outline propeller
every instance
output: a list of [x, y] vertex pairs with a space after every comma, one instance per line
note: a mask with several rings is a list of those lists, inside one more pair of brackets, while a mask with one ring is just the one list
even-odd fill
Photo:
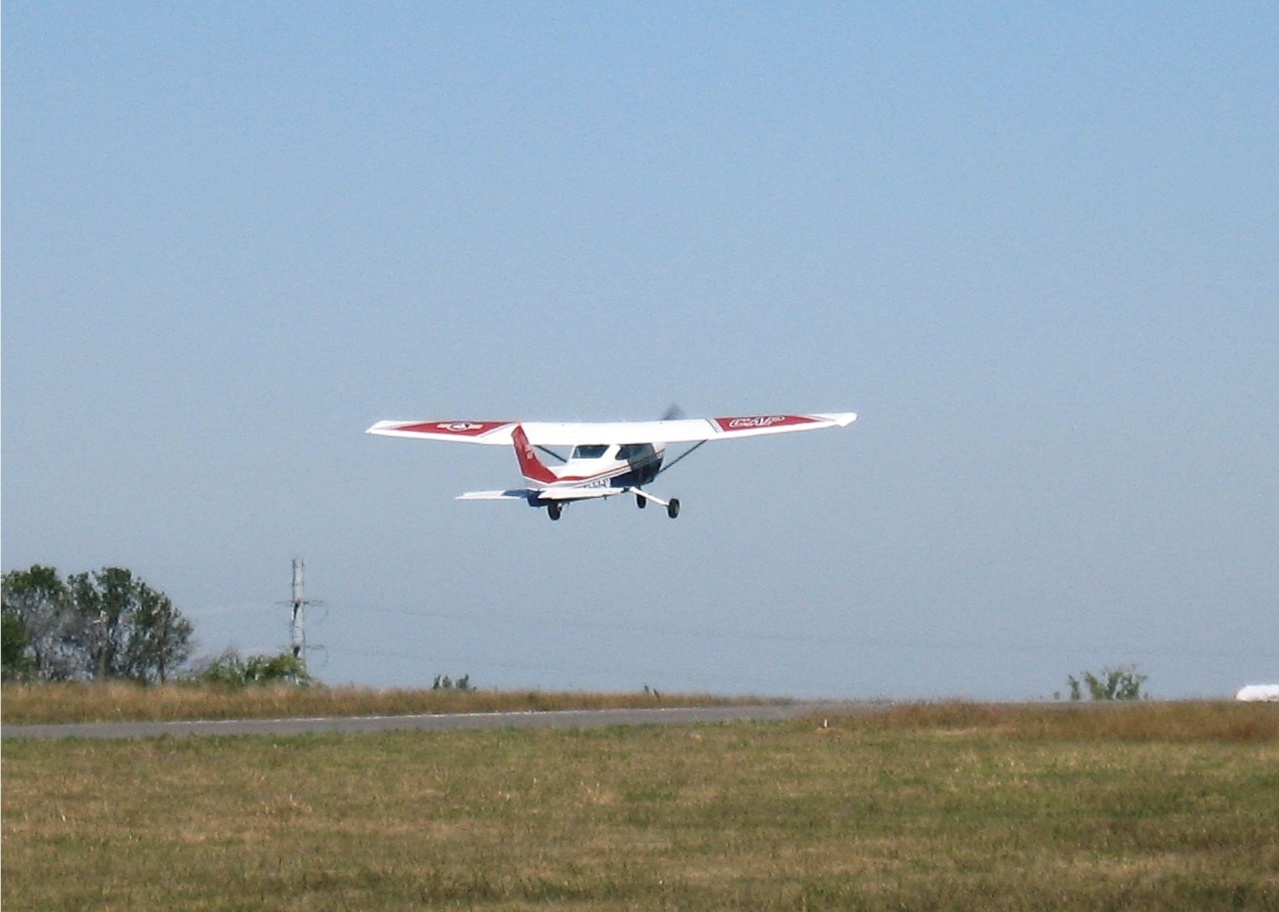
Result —
[[[657, 474], [661, 475], [688, 456], [693, 452], [703, 445], [707, 441], [700, 441], [660, 468]], [[685, 418], [686, 414], [679, 404], [673, 402], [666, 410], [662, 417], [662, 420], [677, 420]]]

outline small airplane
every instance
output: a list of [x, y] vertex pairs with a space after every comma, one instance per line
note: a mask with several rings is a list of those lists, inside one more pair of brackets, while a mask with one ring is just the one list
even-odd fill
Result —
[[[670, 519], [679, 516], [680, 502], [677, 498], [661, 499], [643, 488], [706, 442], [848, 426], [856, 420], [855, 412], [784, 415], [774, 414], [707, 418], [666, 418], [650, 421], [598, 422], [414, 421], [385, 420], [376, 422], [366, 433], [383, 436], [513, 447], [526, 487], [508, 490], [466, 492], [458, 500], [522, 500], [532, 507], [546, 507], [550, 520], [559, 520], [566, 503], [632, 493], [641, 509], [650, 501], [665, 507]], [[694, 444], [664, 466], [668, 444]], [[561, 464], [548, 466], [538, 455], [540, 450]], [[567, 459], [549, 448], [571, 447]]]

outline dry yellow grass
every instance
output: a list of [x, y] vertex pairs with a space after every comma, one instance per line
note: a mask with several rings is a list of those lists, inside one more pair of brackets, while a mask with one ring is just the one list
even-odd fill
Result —
[[178, 684], [148, 687], [118, 682], [102, 684], [5, 684], [0, 690], [0, 722], [14, 724], [114, 721], [167, 721], [188, 719], [273, 718], [343, 715], [373, 715], [599, 708], [704, 705], [733, 702], [708, 696], [643, 693], [619, 694], [387, 689], [276, 686], [235, 688]]

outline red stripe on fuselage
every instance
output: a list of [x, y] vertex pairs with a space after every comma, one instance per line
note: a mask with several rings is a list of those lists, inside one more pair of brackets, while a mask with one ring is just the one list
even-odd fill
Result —
[[568, 485], [579, 486], [583, 483], [615, 478], [640, 469], [642, 466], [633, 466], [629, 464], [624, 464], [611, 469], [591, 475], [572, 476], [568, 475], [556, 477], [556, 481]]
[[[558, 474], [557, 469], [546, 466], [538, 457], [522, 426], [516, 425], [512, 435], [522, 475], [526, 480], [545, 487], [598, 487], [600, 482], [608, 482], [633, 472], [637, 477], [636, 483], [643, 483], [647, 468], [653, 468], [652, 476], [656, 476], [656, 468], [660, 467], [662, 451], [658, 450], [646, 459], [636, 463], [625, 462], [594, 474], [578, 475]], [[572, 463], [558, 468], [558, 472], [565, 472], [571, 467]]]

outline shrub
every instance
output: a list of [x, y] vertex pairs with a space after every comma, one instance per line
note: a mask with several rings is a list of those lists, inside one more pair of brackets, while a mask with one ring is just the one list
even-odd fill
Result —
[[469, 683], [469, 674], [463, 676], [455, 681], [446, 675], [442, 676], [438, 675], [434, 678], [432, 690], [453, 690], [463, 692], [469, 692], [475, 689]]
[[305, 686], [314, 683], [301, 658], [287, 652], [274, 656], [255, 655], [244, 658], [235, 650], [228, 650], [208, 663], [193, 679], [200, 683], [222, 685], [231, 687], [260, 686], [281, 683]]
[[1148, 696], [1140, 690], [1147, 679], [1146, 675], [1137, 673], [1135, 665], [1102, 668], [1100, 676], [1087, 671], [1083, 672], [1080, 679], [1073, 676], [1068, 676], [1068, 683], [1071, 701], [1080, 701], [1085, 687], [1091, 699], [1095, 701], [1136, 700]]

